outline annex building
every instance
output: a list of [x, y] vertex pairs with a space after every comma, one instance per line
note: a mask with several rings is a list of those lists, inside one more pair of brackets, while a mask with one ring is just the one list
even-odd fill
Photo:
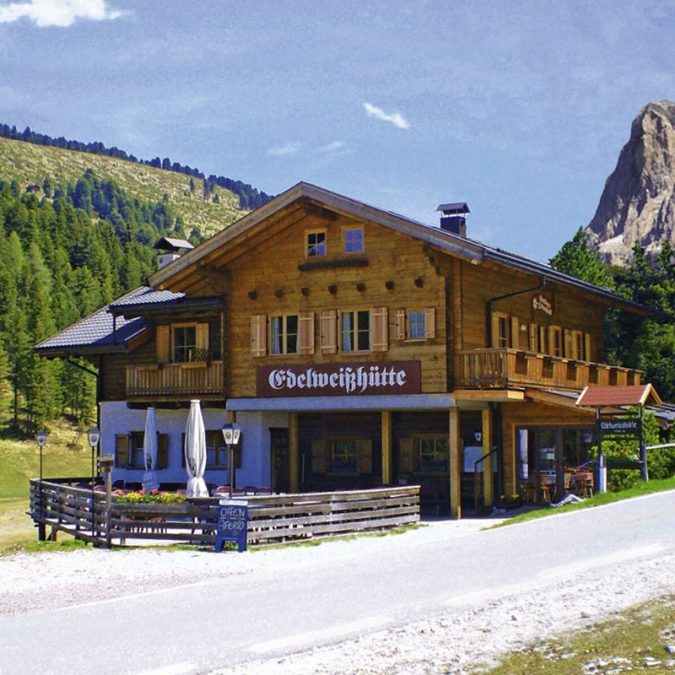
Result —
[[558, 272], [545, 265], [471, 240], [465, 233], [466, 204], [443, 204], [441, 226], [429, 226], [302, 182], [193, 249], [164, 255], [165, 264], [140, 287], [37, 346], [43, 356], [85, 356], [97, 367], [102, 453], [115, 455], [114, 479], [139, 484], [143, 473], [143, 432], [147, 406], [156, 407], [159, 438], [159, 477], [162, 484], [185, 482], [182, 438], [191, 398], [201, 400], [207, 437], [206, 481], [219, 486], [229, 481], [221, 428], [226, 421], [238, 421], [243, 433], [236, 459], [236, 484], [266, 487], [278, 492], [318, 491], [404, 484], [421, 484], [423, 507], [458, 516], [477, 501], [488, 506], [500, 495], [521, 494], [528, 483], [535, 499], [544, 484], [562, 493], [565, 472], [584, 463], [593, 440], [594, 412], [574, 405], [585, 385], [621, 386], [640, 384], [640, 372], [603, 363], [602, 318], [609, 307], [637, 313], [641, 309], [607, 291]]

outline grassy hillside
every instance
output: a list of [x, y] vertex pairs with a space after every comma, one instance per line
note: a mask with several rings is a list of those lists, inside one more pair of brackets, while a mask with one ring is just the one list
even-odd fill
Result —
[[[39, 476], [39, 457], [38, 446], [34, 440], [17, 440], [0, 438], [0, 553], [10, 550], [34, 540], [37, 536], [31, 520], [26, 514], [28, 508], [28, 478]], [[43, 474], [45, 478], [54, 477], [83, 477], [91, 474], [91, 453], [85, 433], [64, 422], [60, 422], [50, 428], [50, 432], [43, 456]]]
[[[23, 190], [28, 184], [37, 184], [40, 188], [39, 197], [44, 179], [48, 177], [53, 185], [68, 182], [74, 183], [88, 169], [92, 169], [97, 176], [114, 181], [120, 188], [144, 201], [153, 202], [161, 200], [165, 194], [182, 217], [188, 232], [193, 227], [206, 236], [210, 236], [241, 217], [246, 212], [239, 209], [239, 199], [235, 194], [218, 186], [214, 187], [208, 201], [203, 199], [203, 183], [201, 179], [116, 158], [38, 145], [0, 137], [0, 179], [7, 182], [15, 180]], [[189, 190], [191, 179], [195, 190]]]

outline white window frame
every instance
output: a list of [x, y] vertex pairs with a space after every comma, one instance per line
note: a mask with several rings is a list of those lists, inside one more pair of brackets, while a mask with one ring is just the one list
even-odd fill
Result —
[[[323, 229], [313, 229], [305, 232], [305, 256], [308, 258], [323, 257], [327, 256], [327, 231], [324, 227]], [[313, 241], [314, 237], [317, 239]]]
[[[371, 310], [346, 310], [339, 312], [339, 327], [340, 351], [346, 353], [363, 353], [372, 351], [372, 338], [371, 333], [372, 323]], [[367, 317], [367, 327], [360, 326], [359, 319], [364, 316]], [[364, 336], [367, 340], [367, 347], [361, 348], [361, 340]], [[345, 320], [350, 317], [351, 326], [345, 328]]]
[[362, 226], [353, 226], [343, 228], [343, 252], [346, 254], [360, 254], [365, 252], [365, 244], [364, 231]]
[[[286, 314], [284, 315], [270, 315], [270, 321], [269, 336], [270, 354], [275, 356], [279, 355], [300, 354], [300, 318], [298, 314]], [[295, 332], [289, 331], [289, 319], [295, 319]], [[295, 338], [295, 349], [289, 349], [292, 343], [292, 338]]]

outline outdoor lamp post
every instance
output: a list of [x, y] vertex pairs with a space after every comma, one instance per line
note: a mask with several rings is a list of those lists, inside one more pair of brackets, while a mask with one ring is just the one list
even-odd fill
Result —
[[234, 448], [239, 443], [241, 430], [240, 425], [236, 423], [226, 423], [222, 429], [225, 444], [226, 444], [228, 452], [228, 466], [229, 488], [229, 494], [231, 499], [233, 492], [235, 483]]
[[89, 444], [91, 448], [91, 513], [92, 521], [91, 525], [92, 533], [92, 538], [94, 537], [95, 523], [95, 493], [94, 489], [95, 481], [95, 452], [100, 440], [100, 431], [96, 426], [89, 429], [87, 435]]
[[[44, 515], [43, 502], [43, 450], [46, 443], [48, 434], [46, 430], [42, 429], [37, 431], [36, 438], [39, 448], [39, 515], [41, 519]], [[44, 532], [44, 524], [40, 523], [39, 527], [42, 528], [39, 532], [40, 533]], [[40, 539], [41, 540], [45, 539], [43, 535]]]

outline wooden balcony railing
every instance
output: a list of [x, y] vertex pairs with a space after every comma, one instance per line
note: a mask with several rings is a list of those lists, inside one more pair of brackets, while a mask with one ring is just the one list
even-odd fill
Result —
[[607, 386], [641, 384], [642, 371], [621, 367], [575, 360], [513, 349], [477, 349], [457, 352], [455, 362], [455, 388], [480, 389], [501, 389], [526, 386], [565, 389], [580, 389], [587, 385]]
[[163, 364], [158, 363], [130, 365], [126, 367], [126, 397], [165, 396], [222, 395], [224, 390], [223, 371], [223, 361], [201, 361], [199, 362], [167, 363]]

